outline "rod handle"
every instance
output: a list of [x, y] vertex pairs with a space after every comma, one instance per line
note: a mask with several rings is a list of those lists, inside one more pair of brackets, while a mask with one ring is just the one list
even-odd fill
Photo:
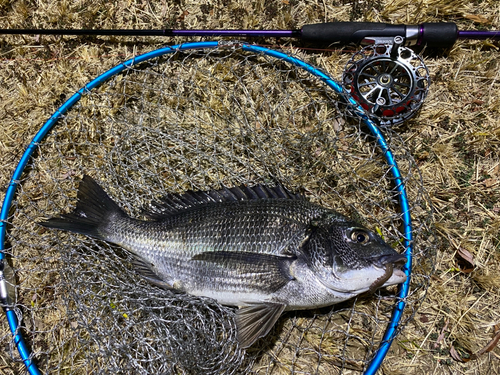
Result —
[[405, 25], [392, 25], [383, 23], [367, 22], [329, 22], [324, 23], [305, 25], [302, 28], [302, 40], [310, 42], [351, 44], [349, 43], [360, 44], [366, 37], [381, 36], [389, 37], [398, 35], [405, 36]]
[[451, 47], [455, 42], [458, 36], [458, 30], [456, 24], [452, 23], [424, 23], [418, 26], [396, 25], [372, 22], [331, 22], [327, 23], [313, 24], [303, 26], [301, 32], [301, 36], [304, 41], [326, 44], [336, 43], [347, 44], [353, 43], [360, 44], [365, 40], [371, 38], [392, 38], [396, 36], [401, 36], [413, 40], [414, 44], [426, 45], [430, 47], [435, 47], [442, 48]]

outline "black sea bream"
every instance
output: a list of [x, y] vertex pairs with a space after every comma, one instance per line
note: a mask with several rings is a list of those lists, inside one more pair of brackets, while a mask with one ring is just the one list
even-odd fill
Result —
[[407, 259], [385, 243], [380, 236], [336, 212], [312, 203], [301, 196], [289, 192], [282, 187], [245, 186], [206, 192], [190, 192], [167, 196], [159, 203], [152, 204], [147, 220], [138, 220], [128, 216], [91, 177], [85, 175], [79, 186], [77, 207], [73, 212], [42, 222], [43, 226], [84, 234], [119, 245], [134, 254], [138, 260], [135, 266], [138, 272], [151, 282], [162, 287], [199, 296], [210, 297], [225, 305], [238, 306], [236, 319], [240, 347], [250, 347], [257, 339], [267, 334], [283, 311], [314, 308], [335, 304], [376, 288], [405, 282], [406, 276], [400, 268]]

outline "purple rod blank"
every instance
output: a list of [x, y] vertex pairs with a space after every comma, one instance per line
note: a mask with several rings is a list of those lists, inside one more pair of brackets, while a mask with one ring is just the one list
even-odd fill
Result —
[[459, 31], [458, 34], [458, 38], [461, 39], [469, 39], [482, 40], [489, 39], [500, 40], [500, 31]]
[[175, 36], [239, 36], [262, 37], [300, 37], [300, 30], [170, 30], [168, 35]]
[[101, 35], [124, 36], [238, 36], [242, 37], [246, 36], [255, 37], [296, 37], [300, 38], [301, 34], [300, 30], [180, 30], [166, 29], [154, 30], [120, 29], [31, 29], [0, 29], [0, 35], [5, 34], [62, 35]]

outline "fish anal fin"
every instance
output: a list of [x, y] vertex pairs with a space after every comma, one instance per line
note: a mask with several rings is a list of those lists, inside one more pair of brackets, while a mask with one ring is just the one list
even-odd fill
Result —
[[139, 258], [135, 258], [132, 264], [136, 272], [144, 279], [152, 284], [164, 289], [173, 290], [180, 290], [180, 285], [179, 285], [173, 281], [169, 280], [165, 280], [161, 278], [154, 272], [152, 264], [148, 263], [144, 260]]
[[241, 306], [236, 313], [236, 323], [238, 331], [238, 341], [241, 348], [247, 348], [254, 344], [258, 339], [267, 335], [285, 309], [286, 305], [284, 304], [267, 302], [265, 303], [251, 303]]

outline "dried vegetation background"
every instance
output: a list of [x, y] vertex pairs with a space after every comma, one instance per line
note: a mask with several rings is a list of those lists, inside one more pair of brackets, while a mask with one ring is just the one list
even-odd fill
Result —
[[[412, 322], [394, 343], [382, 367], [383, 374], [500, 374], [500, 348], [494, 344], [500, 336], [500, 200], [500, 43], [488, 41], [459, 41], [450, 51], [422, 51], [431, 73], [432, 84], [428, 98], [419, 115], [399, 129], [417, 161], [435, 209], [435, 228], [441, 240], [438, 252], [437, 269], [430, 286], [430, 293]], [[456, 0], [386, 1], [335, 0], [331, 1], [264, 0], [248, 1], [239, 0], [171, 1], [13, 1], [0, 0], [0, 28], [238, 28], [295, 29], [305, 24], [328, 21], [374, 21], [413, 24], [422, 22], [453, 21], [462, 29], [500, 29], [500, 5], [496, 0], [460, 1]], [[95, 76], [124, 60], [167, 44], [185, 41], [164, 38], [0, 36], [0, 189], [3, 195], [15, 165], [29, 141], [44, 122], [64, 100]], [[339, 78], [349, 54], [341, 55], [330, 50], [309, 50], [310, 61]], [[257, 40], [262, 44], [287, 47], [301, 45], [287, 40]], [[0, 373], [11, 374], [9, 361], [0, 348]], [[8, 325], [1, 318], [1, 335], [5, 334]]]

